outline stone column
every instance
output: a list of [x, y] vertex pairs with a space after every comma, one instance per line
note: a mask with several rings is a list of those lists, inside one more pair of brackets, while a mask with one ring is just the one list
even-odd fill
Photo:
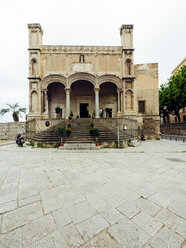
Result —
[[121, 90], [119, 89], [117, 89], [118, 97], [118, 113], [121, 112], [121, 106], [120, 108], [121, 104], [121, 98], [120, 100], [121, 96]]
[[66, 88], [65, 91], [66, 89], [66, 117], [67, 119], [70, 114], [70, 90], [71, 92], [70, 88]]
[[47, 89], [44, 89], [43, 92], [43, 109], [44, 115], [47, 119], [49, 113], [48, 112], [48, 98]]
[[98, 118], [99, 118], [99, 91], [100, 89], [99, 88], [96, 88], [94, 89], [95, 93], [95, 117]]

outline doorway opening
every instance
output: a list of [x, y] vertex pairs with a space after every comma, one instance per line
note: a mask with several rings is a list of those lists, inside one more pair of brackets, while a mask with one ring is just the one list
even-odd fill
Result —
[[89, 116], [88, 107], [88, 103], [80, 103], [80, 118], [88, 118]]

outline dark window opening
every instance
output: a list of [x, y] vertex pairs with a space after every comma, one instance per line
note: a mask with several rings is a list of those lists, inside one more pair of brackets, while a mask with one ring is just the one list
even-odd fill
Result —
[[145, 113], [145, 101], [138, 101], [139, 114], [140, 113]]

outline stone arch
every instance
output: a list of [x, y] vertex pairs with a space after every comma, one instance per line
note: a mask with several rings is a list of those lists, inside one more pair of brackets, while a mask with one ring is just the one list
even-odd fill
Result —
[[49, 84], [56, 82], [63, 84], [66, 88], [67, 84], [67, 80], [64, 76], [55, 74], [51, 75], [46, 76], [41, 82], [42, 88], [43, 89], [48, 89], [46, 88], [50, 85]]
[[94, 75], [87, 73], [75, 73], [73, 74], [70, 76], [69, 75], [68, 82], [68, 87], [70, 88], [73, 83], [77, 81], [87, 81], [93, 84], [95, 88], [96, 82], [96, 77]]
[[131, 66], [132, 62], [130, 58], [128, 58], [125, 60], [126, 70], [126, 75], [131, 75]]
[[38, 110], [38, 95], [37, 90], [36, 92], [35, 90], [31, 92], [31, 112], [37, 112]]
[[132, 89], [127, 89], [125, 93], [126, 105], [126, 111], [132, 111], [134, 107], [134, 102], [133, 98], [134, 100], [134, 95]]
[[31, 73], [32, 75], [36, 75], [37, 74], [37, 70], [36, 66], [37, 62], [36, 58], [32, 58], [31, 61]]
[[121, 79], [118, 77], [117, 76], [108, 74], [109, 75], [104, 75], [99, 77], [98, 80], [98, 86], [99, 88], [101, 84], [108, 82], [114, 83], [117, 87], [118, 88], [122, 88]]

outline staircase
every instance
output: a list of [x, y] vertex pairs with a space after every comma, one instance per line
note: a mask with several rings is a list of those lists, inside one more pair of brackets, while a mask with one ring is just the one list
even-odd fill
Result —
[[[72, 144], [72, 147], [77, 146], [74, 144], [82, 144], [82, 146], [87, 144], [95, 143], [95, 137], [93, 137], [89, 134], [90, 124], [92, 120], [93, 119], [87, 118], [77, 118], [72, 120], [71, 124], [72, 132], [70, 136], [66, 138], [65, 143], [70, 144]], [[65, 125], [65, 121], [64, 119], [61, 123], [49, 129], [42, 132], [36, 134], [35, 137], [35, 141], [39, 143], [47, 143], [54, 144], [60, 142], [60, 138], [58, 136], [58, 127], [64, 127]], [[100, 135], [97, 140], [101, 143], [106, 142], [117, 142], [117, 133], [115, 128], [115, 130], [109, 129], [109, 119], [107, 124], [107, 126], [102, 124], [101, 122], [95, 124], [95, 127], [99, 129], [100, 131]], [[120, 132], [120, 140], [127, 140], [131, 138], [133, 138], [133, 136], [129, 135], [124, 132]]]

